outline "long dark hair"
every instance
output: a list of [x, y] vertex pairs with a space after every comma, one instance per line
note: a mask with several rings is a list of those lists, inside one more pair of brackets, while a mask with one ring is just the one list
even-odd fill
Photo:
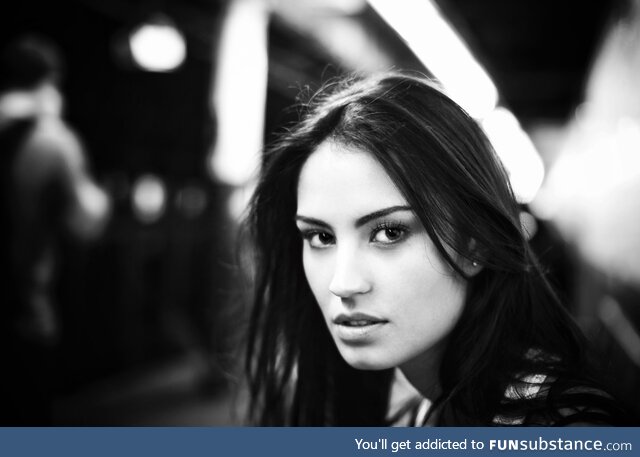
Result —
[[[247, 364], [253, 421], [263, 425], [384, 425], [392, 371], [362, 371], [349, 367], [339, 355], [306, 280], [302, 264], [302, 243], [295, 224], [299, 172], [307, 159], [325, 139], [368, 151], [384, 168], [420, 220], [442, 256], [468, 283], [467, 298], [461, 318], [450, 334], [439, 372], [442, 394], [435, 402], [439, 424], [490, 424], [498, 417], [536, 423], [573, 422], [573, 408], [590, 385], [581, 333], [552, 290], [525, 237], [519, 219], [520, 209], [503, 168], [480, 126], [428, 79], [417, 75], [388, 73], [364, 78], [350, 77], [326, 86], [304, 108], [301, 121], [271, 146], [265, 154], [262, 174], [253, 197], [246, 222], [253, 249], [254, 294], [248, 341]], [[527, 374], [545, 374], [540, 386], [547, 395], [533, 397], [526, 394]], [[483, 266], [481, 273], [468, 278], [454, 257], [461, 256]], [[605, 409], [598, 406], [580, 420], [596, 420]], [[509, 387], [517, 394], [504, 396]]]

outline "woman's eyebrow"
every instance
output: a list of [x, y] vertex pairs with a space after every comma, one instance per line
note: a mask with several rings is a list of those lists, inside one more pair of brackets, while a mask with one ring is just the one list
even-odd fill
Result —
[[318, 219], [313, 218], [301, 215], [296, 215], [294, 220], [306, 223], [310, 225], [312, 225], [319, 226], [324, 228], [331, 229], [331, 226], [325, 222]]
[[356, 220], [355, 225], [357, 227], [361, 227], [369, 222], [396, 212], [403, 211], [412, 211], [411, 206], [402, 205], [398, 205], [385, 208], [371, 213], [361, 217]]

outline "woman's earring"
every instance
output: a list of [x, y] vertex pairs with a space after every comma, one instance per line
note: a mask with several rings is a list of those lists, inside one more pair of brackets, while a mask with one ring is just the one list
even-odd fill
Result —
[[473, 267], [477, 267], [478, 266], [478, 262], [476, 261], [472, 261], [472, 265]]

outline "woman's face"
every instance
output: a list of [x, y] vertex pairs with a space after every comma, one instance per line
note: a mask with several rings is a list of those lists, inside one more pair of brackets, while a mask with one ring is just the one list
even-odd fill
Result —
[[384, 369], [422, 361], [427, 362], [434, 354], [434, 349], [449, 333], [459, 318], [465, 298], [466, 284], [440, 256], [421, 223], [382, 167], [368, 152], [325, 141], [312, 154], [302, 168], [298, 186], [298, 204], [296, 222], [304, 240], [303, 259], [305, 274], [332, 336], [343, 358], [353, 367], [363, 369]]

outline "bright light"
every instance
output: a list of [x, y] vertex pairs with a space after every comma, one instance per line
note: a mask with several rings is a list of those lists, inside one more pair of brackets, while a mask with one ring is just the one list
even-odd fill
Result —
[[473, 57], [457, 34], [443, 18], [440, 13], [429, 0], [404, 0], [400, 3], [396, 0], [368, 0], [370, 4], [403, 38], [416, 55], [442, 84], [448, 95], [467, 111], [474, 118], [481, 119], [488, 115], [495, 108], [498, 98], [497, 89], [485, 71]]
[[[585, 99], [567, 126], [563, 140], [557, 147], [556, 158], [552, 163], [543, 187], [531, 206], [538, 217], [548, 219], [566, 242], [571, 245], [581, 263], [598, 272], [611, 283], [620, 283], [636, 289], [640, 283], [640, 160], [640, 120], [637, 102], [640, 96], [638, 81], [640, 38], [638, 31], [639, 17], [635, 13], [612, 24], [599, 48], [588, 77]], [[599, 311], [602, 320], [624, 348], [624, 339], [635, 350], [628, 353], [635, 360], [640, 360], [640, 341], [637, 337], [625, 336], [624, 320], [615, 303], [604, 301]]]
[[166, 205], [166, 189], [164, 184], [161, 179], [154, 175], [149, 174], [140, 177], [135, 183], [133, 187], [132, 200], [132, 204], [134, 212], [141, 221], [147, 223], [151, 223], [156, 221], [163, 215]]
[[221, 35], [213, 98], [213, 104], [218, 122], [218, 131], [216, 143], [208, 158], [208, 166], [214, 178], [226, 184], [238, 186], [246, 184], [259, 170], [263, 145], [268, 63], [267, 56], [267, 37], [268, 13], [262, 0], [237, 0], [230, 4]]
[[163, 72], [175, 70], [184, 62], [186, 55], [186, 45], [184, 37], [176, 27], [167, 19], [156, 19], [142, 25], [133, 31], [130, 36], [130, 46], [133, 57], [137, 65], [146, 70], [150, 71]]
[[531, 140], [521, 127], [514, 115], [509, 110], [499, 107], [494, 110], [483, 120], [482, 125], [485, 131], [508, 173], [511, 184], [517, 199], [521, 203], [529, 203], [534, 199], [544, 179], [544, 165], [541, 158]]

